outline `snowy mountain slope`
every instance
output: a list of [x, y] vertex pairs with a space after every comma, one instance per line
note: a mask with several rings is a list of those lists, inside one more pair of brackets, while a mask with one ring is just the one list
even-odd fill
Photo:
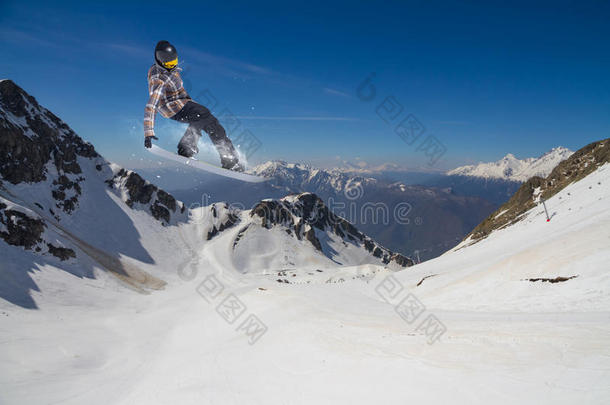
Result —
[[[588, 145], [554, 170], [536, 194], [545, 197], [553, 220], [546, 222], [543, 209], [536, 204], [474, 245], [467, 241], [443, 256], [395, 273], [381, 259], [387, 256], [380, 246], [380, 265], [341, 266], [331, 260], [350, 259], [352, 264], [375, 256], [347, 236], [359, 240], [357, 232], [329, 216], [311, 193], [261, 202], [260, 211], [236, 211], [221, 203], [183, 210], [166, 206], [167, 197], [134, 174], [109, 165], [100, 171], [84, 156], [76, 157], [83, 179], [66, 175], [80, 186], [60, 190], [62, 159], [41, 162], [47, 180], [10, 182], [7, 178], [20, 171], [1, 171], [3, 183], [0, 234], [0, 291], [27, 290], [33, 307], [0, 298], [0, 403], [125, 404], [264, 404], [449, 402], [458, 404], [571, 403], [607, 403], [610, 397], [607, 381], [610, 374], [610, 275], [608, 271], [610, 233], [608, 140]], [[131, 266], [167, 283], [164, 288], [144, 295], [102, 269], [107, 259], [118, 260], [126, 270]], [[17, 163], [8, 159], [26, 142], [0, 122], [0, 169]], [[46, 242], [74, 250], [76, 257], [64, 261], [45, 250]], [[270, 246], [242, 245], [251, 229], [256, 238], [280, 243]], [[154, 216], [156, 200], [170, 211], [170, 222]], [[290, 263], [296, 264], [278, 275], [256, 270]], [[429, 329], [428, 317], [435, 316], [445, 329]], [[64, 198], [54, 199], [51, 190], [66, 192]], [[70, 207], [61, 203], [76, 195], [78, 200]], [[262, 322], [261, 330], [251, 328], [253, 319]], [[62, 145], [49, 143], [56, 157]], [[42, 218], [44, 227], [31, 224]], [[248, 256], [261, 265], [249, 264]]]
[[[256, 205], [248, 214], [249, 218], [236, 234], [232, 245], [234, 262], [242, 272], [264, 272], [270, 269], [288, 270], [292, 269], [337, 267], [337, 265], [378, 264], [390, 265], [395, 270], [414, 265], [412, 260], [389, 250], [379, 245], [344, 219], [332, 213], [320, 198], [310, 192], [285, 197], [279, 200], [265, 200]], [[309, 242], [310, 246], [296, 245], [296, 241], [288, 241], [289, 238]], [[276, 253], [279, 247], [282, 251], [281, 255]]]
[[[523, 214], [521, 220], [493, 231], [484, 239], [475, 244], [469, 238], [433, 262], [413, 267], [412, 274], [402, 273], [396, 276], [407, 283], [413, 283], [428, 275], [436, 275], [426, 280], [416, 289], [435, 307], [458, 310], [475, 307], [480, 310], [498, 310], [536, 312], [555, 311], [608, 311], [610, 307], [610, 277], [605, 264], [610, 258], [610, 213], [607, 208], [610, 197], [610, 163], [604, 163], [587, 176], [563, 188], [545, 202], [553, 219], [547, 223], [543, 206], [537, 204]], [[529, 280], [567, 278], [577, 276], [565, 281], [549, 282]], [[497, 215], [506, 215], [499, 211]]]
[[[218, 192], [230, 201], [252, 207], [252, 197], [265, 195], [279, 198], [287, 193], [311, 192], [316, 194], [340, 215], [346, 218], [364, 232], [391, 250], [412, 256], [416, 250], [423, 261], [439, 255], [456, 244], [482, 220], [498, 206], [480, 197], [456, 194], [451, 188], [408, 185], [403, 182], [382, 180], [365, 174], [337, 169], [326, 170], [305, 165], [271, 160], [252, 169], [255, 174], [272, 178], [264, 188], [248, 188], [248, 193], [242, 193], [243, 188], [220, 186], [204, 190], [213, 194], [215, 189], [223, 188]], [[198, 188], [182, 193], [176, 193], [184, 199], [197, 201], [201, 199], [203, 189]], [[407, 218], [396, 219], [394, 213], [408, 207]], [[384, 213], [376, 217], [367, 214], [374, 205]]]
[[134, 173], [123, 171], [100, 156], [91, 145], [85, 142], [63, 122], [10, 80], [0, 82], [0, 195], [4, 201], [0, 211], [6, 222], [10, 219], [18, 226], [8, 226], [5, 222], [4, 241], [0, 246], [4, 254], [15, 245], [33, 253], [28, 266], [21, 261], [5, 261], [1, 274], [0, 297], [27, 307], [36, 307], [28, 292], [36, 287], [31, 278], [37, 262], [55, 264], [62, 259], [61, 267], [71, 274], [89, 278], [94, 276], [96, 267], [112, 272], [136, 288], [157, 286], [161, 284], [146, 285], [149, 281], [142, 271], [127, 264], [120, 256], [134, 257], [145, 262], [153, 260], [140, 242], [139, 232], [133, 224], [133, 220], [123, 209], [125, 204], [144, 213], [144, 217], [152, 220], [159, 229], [170, 223], [177, 223], [186, 219], [183, 206], [166, 193], [141, 179]]
[[607, 139], [592, 143], [580, 149], [565, 160], [558, 164], [546, 178], [535, 176], [526, 181], [509, 200], [477, 226], [468, 236], [471, 243], [480, 240], [496, 230], [522, 219], [526, 211], [539, 204], [541, 200], [547, 200], [568, 185], [583, 178], [602, 165], [610, 162], [610, 140]]
[[[255, 273], [242, 273], [230, 267], [231, 229], [198, 246], [186, 272], [155, 294], [131, 296], [100, 278], [86, 285], [49, 265], [37, 280], [44, 291], [61, 281], [64, 287], [53, 294], [34, 294], [41, 310], [31, 311], [3, 305], [0, 314], [0, 384], [3, 402], [28, 404], [44, 402], [73, 404], [250, 403], [373, 403], [403, 404], [406, 399], [430, 403], [484, 404], [545, 403], [607, 403], [610, 395], [607, 379], [610, 374], [610, 292], [607, 265], [610, 255], [609, 166], [604, 164], [547, 200], [555, 215], [548, 224], [540, 207], [529, 209], [524, 220], [497, 231], [476, 245], [463, 245], [440, 257], [395, 274], [374, 265], [342, 268], [343, 283], [326, 283], [326, 274], [308, 284], [285, 284]], [[424, 313], [410, 323], [398, 314], [395, 305], [411, 292], [424, 306]], [[209, 226], [203, 220], [166, 228], [177, 238], [196, 241]], [[263, 322], [267, 330], [252, 346], [239, 325], [251, 313]], [[229, 324], [218, 310], [227, 297], [236, 297], [245, 307], [243, 315]], [[429, 345], [426, 330], [417, 328], [430, 315], [436, 316], [446, 328], [439, 341]], [[215, 298], [204, 293], [211, 280], [222, 289]], [[400, 287], [398, 291], [384, 284], [390, 274]], [[554, 283], [529, 279], [555, 279], [559, 276], [576, 278]], [[384, 291], [395, 295], [395, 301], [384, 302]], [[156, 241], [158, 249], [166, 242]]]
[[[0, 82], [0, 250], [19, 256], [20, 251], [27, 260], [6, 261], [0, 273], [0, 297], [18, 305], [34, 309], [36, 305], [30, 294], [38, 288], [33, 279], [38, 264], [56, 266], [77, 277], [95, 278], [101, 269], [111, 272], [130, 287], [142, 292], [162, 288], [173, 275], [160, 270], [159, 264], [172, 259], [179, 261], [191, 260], [204, 243], [236, 224], [254, 229], [262, 226], [246, 211], [232, 210], [222, 203], [190, 209], [167, 193], [141, 178], [138, 174], [108, 162], [64, 123], [10, 80]], [[379, 264], [390, 263], [390, 257], [399, 268], [413, 263], [409, 260], [386, 250], [358, 231], [359, 246], [351, 244], [364, 257]], [[304, 241], [300, 232], [293, 232], [295, 249], [304, 249], [309, 253], [299, 255], [303, 261], [319, 260], [334, 268], [344, 264], [335, 260], [331, 252], [311, 248], [310, 240], [325, 240], [328, 229], [320, 227], [313, 231], [317, 236]], [[182, 227], [201, 232], [187, 244], [182, 241]], [[241, 246], [234, 252], [248, 263], [251, 252]], [[321, 201], [314, 198], [309, 203], [317, 206]], [[328, 213], [328, 209], [322, 204], [320, 212]], [[265, 228], [271, 228], [276, 224], [272, 221]], [[345, 243], [340, 235], [336, 243]], [[306, 229], [310, 224], [304, 223], [299, 226]], [[281, 245], [283, 239], [272, 241]], [[277, 256], [283, 253], [276, 249]]]
[[563, 147], [556, 147], [537, 158], [518, 159], [514, 155], [510, 154], [495, 162], [487, 163], [482, 162], [476, 165], [469, 165], [456, 168], [447, 172], [447, 175], [454, 176], [465, 176], [487, 178], [493, 178], [523, 182], [534, 176], [539, 176], [546, 177], [558, 163], [568, 158], [573, 152]]
[[[84, 141], [70, 128], [52, 113], [37, 103], [35, 99], [8, 79], [0, 82], [0, 128], [2, 132], [0, 139], [0, 173], [4, 189], [32, 203], [59, 222], [77, 219], [78, 224], [88, 224], [87, 213], [95, 212], [95, 204], [103, 204], [104, 197], [96, 195], [101, 201], [91, 200], [92, 194], [100, 190], [104, 191], [109, 187], [131, 207], [148, 211], [155, 218], [167, 224], [184, 221], [184, 207], [166, 193], [141, 179], [138, 175], [111, 164], [98, 154], [92, 145]], [[103, 226], [105, 222], [101, 221], [95, 226]]]

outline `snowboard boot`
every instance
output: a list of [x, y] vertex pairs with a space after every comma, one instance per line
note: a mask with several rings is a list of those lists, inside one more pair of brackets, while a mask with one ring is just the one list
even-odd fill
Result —
[[179, 142], [178, 147], [178, 154], [185, 157], [190, 158], [199, 152], [197, 144], [201, 135], [195, 128], [189, 127]]
[[238, 172], [244, 172], [245, 170], [244, 166], [240, 163], [236, 157], [232, 156], [223, 155], [221, 158], [221, 162], [222, 168]]

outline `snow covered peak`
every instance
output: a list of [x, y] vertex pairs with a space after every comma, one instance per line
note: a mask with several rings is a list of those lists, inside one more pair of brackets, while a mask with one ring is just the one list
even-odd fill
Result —
[[3, 130], [2, 135], [3, 141], [0, 145], [0, 158], [7, 157], [0, 160], [0, 174], [2, 178], [13, 184], [24, 182], [38, 182], [46, 179], [50, 169], [46, 163], [51, 163], [54, 170], [68, 176], [77, 175], [82, 171], [78, 161], [79, 158], [97, 159], [99, 156], [92, 145], [82, 140], [73, 130], [47, 109], [39, 105], [35, 99], [10, 80], [5, 80], [0, 83], [0, 120]]
[[252, 168], [251, 170], [254, 174], [264, 176], [275, 175], [279, 173], [286, 172], [292, 172], [311, 171], [315, 169], [308, 164], [304, 163], [291, 163], [286, 161], [280, 160], [271, 160], [258, 165]]
[[562, 146], [558, 146], [553, 148], [536, 159], [532, 159], [537, 162], [552, 161], [560, 159], [562, 161], [570, 157], [574, 152]]
[[110, 163], [97, 153], [93, 145], [85, 141], [72, 130], [66, 123], [38, 103], [35, 98], [10, 80], [5, 80], [0, 83], [0, 122], [2, 130], [2, 142], [0, 142], [0, 178], [14, 186], [20, 186], [20, 193], [27, 189], [38, 205], [51, 214], [56, 221], [61, 221], [75, 214], [82, 208], [84, 212], [91, 210], [90, 214], [95, 213], [94, 201], [90, 201], [92, 194], [97, 193], [99, 187], [106, 188], [110, 186], [122, 197], [129, 207], [136, 209], [144, 209], [157, 219], [169, 224], [174, 216], [183, 218], [183, 206], [168, 194], [147, 182], [134, 172], [128, 171]]
[[[187, 215], [184, 205], [167, 193], [146, 181], [135, 173], [121, 168], [109, 162], [97, 153], [92, 145], [81, 138], [64, 122], [37, 102], [34, 98], [9, 79], [0, 82], [0, 224], [0, 257], [13, 254], [9, 269], [3, 269], [5, 277], [17, 277], [33, 263], [54, 263], [68, 272], [83, 277], [93, 277], [94, 273], [91, 263], [95, 263], [138, 290], [163, 288], [164, 282], [121, 260], [121, 256], [149, 260], [150, 256], [139, 243], [140, 232], [134, 224], [139, 221], [155, 234], [166, 226], [186, 221]], [[28, 292], [32, 284], [0, 282], [0, 296], [27, 307], [36, 307]]]
[[518, 159], [513, 154], [509, 153], [501, 159], [495, 162], [485, 163], [482, 162], [476, 165], [469, 165], [456, 168], [447, 172], [448, 175], [468, 176], [475, 177], [501, 179], [505, 180], [523, 182], [534, 176], [546, 177], [558, 163], [568, 158], [573, 152], [566, 148], [560, 146], [554, 148], [537, 158]]
[[331, 192], [339, 194], [345, 192], [346, 187], [355, 187], [357, 184], [362, 186], [377, 183], [376, 179], [364, 176], [358, 173], [344, 171], [340, 169], [322, 169], [313, 167], [307, 164], [297, 163], [290, 163], [275, 160], [263, 163], [251, 169], [252, 173], [259, 176], [272, 178], [271, 183], [273, 187], [280, 189], [288, 193], [299, 192], [303, 190], [315, 189], [319, 193]]
[[[275, 200], [271, 199], [263, 200], [254, 207], [242, 221], [241, 228], [233, 238], [232, 246], [234, 262], [239, 271], [246, 273], [259, 272], [263, 270], [311, 267], [334, 267], [341, 265], [375, 264], [389, 266], [395, 270], [414, 265], [413, 261], [380, 245], [344, 219], [334, 214], [316, 194], [307, 192], [291, 195]], [[282, 282], [292, 282], [288, 280]]]
[[[467, 238], [472, 241], [480, 240], [486, 237], [491, 233], [522, 219], [522, 215], [528, 210], [536, 206], [542, 201], [549, 199], [570, 184], [584, 178], [603, 165], [610, 163], [610, 140], [603, 140], [585, 146], [574, 153], [565, 148], [559, 147], [551, 150], [539, 158], [532, 161], [526, 169], [529, 173], [533, 173], [521, 186], [508, 202], [504, 204], [474, 229]], [[561, 160], [553, 169], [548, 170], [557, 160]], [[542, 177], [539, 173], [549, 171], [548, 176]]]

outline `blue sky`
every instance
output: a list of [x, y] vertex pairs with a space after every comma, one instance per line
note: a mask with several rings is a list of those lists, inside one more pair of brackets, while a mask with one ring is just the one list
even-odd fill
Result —
[[[428, 159], [417, 145], [431, 134], [448, 150], [434, 166], [441, 169], [481, 160], [495, 160], [510, 152], [520, 157], [536, 156], [559, 144], [576, 150], [586, 143], [610, 136], [610, 9], [609, 2], [502, 3], [498, 2], [308, 2], [300, 5], [266, 2], [107, 2], [103, 4], [15, 1], [0, 2], [0, 42], [4, 59], [0, 76], [16, 82], [64, 120], [109, 159], [131, 167], [149, 164], [149, 155], [143, 150], [141, 122], [147, 95], [146, 76], [157, 40], [166, 39], [176, 45], [189, 93], [204, 103], [202, 92], [207, 89], [219, 101], [215, 112], [229, 111], [263, 143], [250, 162], [272, 159], [309, 162], [323, 166], [335, 164], [339, 159], [372, 163], [392, 162], [411, 167], [426, 166]], [[413, 114], [427, 130], [412, 146], [407, 144], [394, 133], [395, 124], [408, 114]], [[172, 149], [185, 127], [157, 116], [157, 132], [162, 146]], [[388, 125], [376, 113], [377, 106], [391, 95], [402, 107], [402, 114]], [[357, 86], [374, 71], [375, 99], [366, 103], [357, 97]]]

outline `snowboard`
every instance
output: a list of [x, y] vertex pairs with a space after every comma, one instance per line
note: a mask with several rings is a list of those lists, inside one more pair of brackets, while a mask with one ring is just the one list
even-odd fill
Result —
[[211, 173], [245, 182], [256, 183], [264, 182], [270, 179], [241, 172], [238, 172], [226, 169], [198, 160], [194, 157], [189, 158], [181, 156], [175, 153], [170, 152], [153, 144], [149, 151], [154, 154], [160, 157], [182, 163], [188, 166]]

